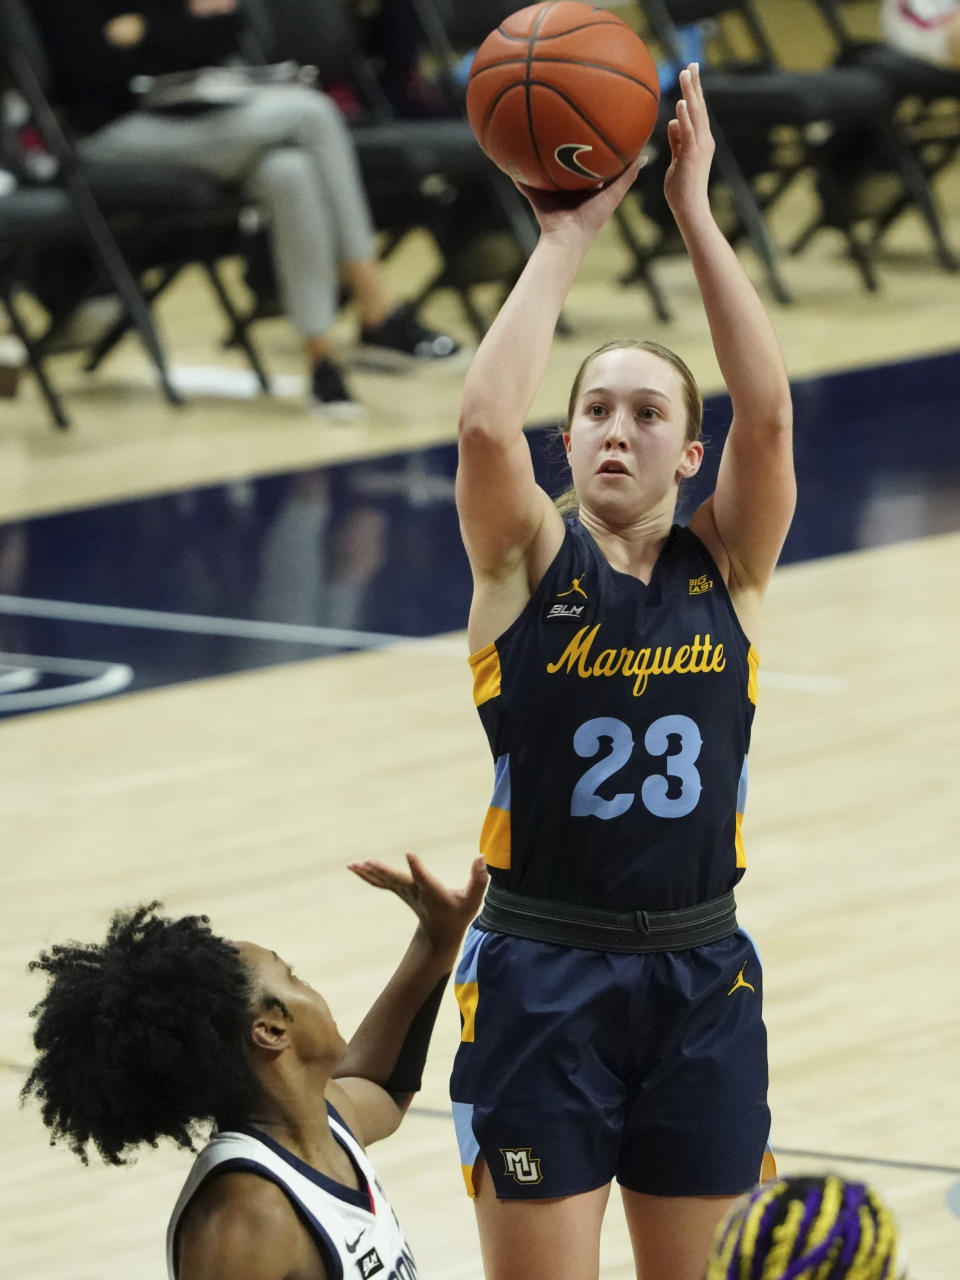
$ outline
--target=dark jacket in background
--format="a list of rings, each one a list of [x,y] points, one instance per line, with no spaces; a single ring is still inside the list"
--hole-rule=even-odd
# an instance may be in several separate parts
[[[215,65],[238,53],[244,23],[239,13],[207,18],[194,18],[187,13],[185,0],[28,0],[50,60],[53,77],[53,97],[74,129],[81,134],[91,133],[134,108],[136,102],[128,84],[135,75],[157,75]],[[143,42],[131,48],[113,46],[105,37],[104,27],[114,16],[130,12],[139,13],[148,24]]]

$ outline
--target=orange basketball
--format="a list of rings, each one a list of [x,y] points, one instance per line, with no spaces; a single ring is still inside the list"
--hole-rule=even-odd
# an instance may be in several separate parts
[[[660,88],[655,63],[644,42],[617,15],[578,0],[547,0],[510,14],[481,44],[471,68],[465,99],[471,127],[485,153],[506,173],[529,186],[549,190],[579,190],[617,177],[640,153],[656,124]]]

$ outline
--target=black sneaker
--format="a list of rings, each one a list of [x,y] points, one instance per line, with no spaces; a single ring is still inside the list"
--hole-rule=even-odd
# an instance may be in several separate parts
[[[314,365],[312,374],[311,399],[313,410],[333,420],[344,421],[353,420],[363,415],[363,407],[352,398],[345,384],[341,371],[337,365],[330,360],[322,359]]]
[[[361,360],[382,367],[397,369],[408,369],[417,365],[444,364],[461,355],[461,347],[450,335],[439,333],[425,326],[419,319],[412,304],[399,304],[378,326],[362,328],[359,339]]]

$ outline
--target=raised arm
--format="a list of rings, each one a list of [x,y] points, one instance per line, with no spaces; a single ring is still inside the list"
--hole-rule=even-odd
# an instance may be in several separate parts
[[[417,1090],[441,996],[454,965],[465,930],[478,911],[487,880],[482,857],[475,860],[465,889],[450,890],[430,874],[415,855],[407,854],[409,873],[399,872],[373,860],[350,864],[350,869],[368,884],[392,891],[411,907],[418,919],[418,926],[399,966],[358,1027],[334,1073],[328,1095],[335,1106],[343,1107],[345,1118],[365,1145],[393,1133]]]
[[[592,242],[636,178],[640,164],[634,164],[612,184],[596,192],[554,195],[522,187],[540,223],[541,236],[519,279],[478,348],[465,379],[459,423],[459,459],[456,488],[462,535],[474,575],[475,595],[471,624],[471,648],[492,639],[521,610],[530,590],[562,539],[562,521],[546,494],[536,485],[529,449],[523,434],[526,418],[543,377],[557,320],[565,299]],[[477,608],[493,616],[476,619]]]
[[[673,157],[665,182],[665,193],[691,258],[722,376],[732,400],[733,418],[721,460],[715,492],[689,522],[728,574],[728,585],[743,620],[749,620],[771,577],[794,511],[796,491],[792,451],[792,406],[788,379],[778,341],[762,303],[710,210],[707,186],[714,145],[697,66],[693,64],[679,74],[682,97],[667,131]]]

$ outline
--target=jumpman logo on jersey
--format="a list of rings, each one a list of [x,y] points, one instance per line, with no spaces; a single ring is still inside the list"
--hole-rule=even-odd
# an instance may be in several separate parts
[[[745,988],[755,993],[755,987],[746,981],[743,976],[746,965],[744,965],[739,972],[735,982],[728,993],[728,995],[732,995],[734,991],[741,988]]]
[[[570,588],[564,592],[556,594],[558,599],[575,594],[581,595],[584,599],[588,599],[587,593],[583,589],[580,584],[585,574],[572,579]]]

